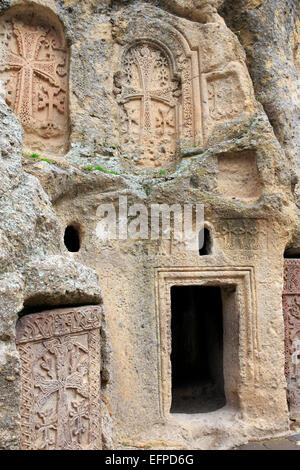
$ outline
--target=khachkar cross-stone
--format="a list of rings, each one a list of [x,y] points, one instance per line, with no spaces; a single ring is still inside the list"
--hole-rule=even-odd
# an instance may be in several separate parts
[[[15,22],[13,31],[17,39],[19,50],[19,54],[9,51],[6,59],[6,63],[1,66],[5,69],[14,69],[19,71],[18,88],[19,93],[15,105],[15,112],[20,116],[21,120],[24,124],[29,124],[33,117],[33,111],[32,102],[34,87],[33,81],[34,79],[34,74],[39,74],[52,84],[56,84],[56,63],[54,59],[44,60],[37,60],[39,50],[41,46],[41,41],[46,35],[48,31],[42,27],[36,28],[25,26],[20,23]]]
[[[287,391],[290,410],[290,415],[292,419],[300,420],[300,259],[286,259],[285,262],[283,300],[283,308],[285,327],[285,343],[286,361],[285,368],[287,383]]]
[[[68,390],[72,389],[83,398],[88,399],[88,391],[87,387],[83,382],[84,376],[88,370],[88,365],[86,356],[88,351],[84,346],[68,337],[57,338],[44,342],[43,345],[49,354],[44,354],[41,359],[41,363],[40,367],[48,374],[47,378],[37,372],[34,378],[35,387],[40,389],[41,393],[37,397],[36,409],[40,410],[49,398],[51,401],[51,395],[57,393],[57,442],[57,447],[63,449],[67,448],[72,445],[72,438],[70,422],[70,413],[68,399]],[[74,435],[78,435],[78,429],[74,429]],[[84,359],[80,362],[80,356]]]
[[[139,143],[142,149],[146,159],[155,160],[155,156],[160,152],[163,160],[175,151],[177,131],[177,121],[176,110],[177,100],[175,96],[179,84],[173,79],[170,63],[165,52],[156,45],[149,42],[142,42],[129,48],[123,58],[123,69],[124,81],[121,95],[119,99],[126,111],[126,119],[128,123],[128,128],[124,130],[127,139],[131,139],[131,143]]]
[[[25,130],[35,133],[44,138],[54,137],[65,133],[67,124],[66,119],[66,100],[67,82],[66,59],[66,50],[61,46],[58,34],[53,27],[42,25],[33,25],[13,19],[2,24],[0,34],[3,38],[3,51],[0,60],[0,71],[6,74],[7,102],[20,118]],[[58,114],[54,115],[54,107]]]
[[[21,318],[17,325],[17,343],[22,364],[22,392],[21,409],[22,449],[101,449],[100,382],[100,321],[101,307],[85,307],[55,310],[38,314],[32,314]]]

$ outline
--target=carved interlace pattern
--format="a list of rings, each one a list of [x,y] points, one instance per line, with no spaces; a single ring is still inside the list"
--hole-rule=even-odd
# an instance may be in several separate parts
[[[167,159],[176,151],[177,126],[176,107],[178,102],[174,94],[178,87],[178,82],[172,78],[172,69],[167,54],[154,43],[143,41],[130,47],[124,55],[123,60],[123,77],[122,92],[119,100],[122,105],[123,113],[123,134],[124,142],[130,145],[140,145],[143,163],[154,164]]]
[[[239,218],[235,219],[226,219],[222,220],[217,234],[225,249],[244,250],[249,250],[253,251],[260,250],[267,248],[268,238],[267,240],[267,235],[262,228],[260,219],[246,219]]]
[[[25,131],[38,134],[41,138],[48,138],[66,134],[67,122],[66,104],[67,94],[67,53],[63,46],[56,30],[52,27],[43,24],[35,25],[14,18],[9,21],[2,22],[0,26],[0,36],[3,51],[0,58],[0,70],[3,74],[6,82],[7,102],[21,119]]]
[[[17,342],[22,364],[22,402],[21,406],[22,444],[22,449],[101,449],[100,408],[100,307],[84,307],[45,312],[41,314],[28,315],[20,319],[17,326]]]
[[[286,360],[285,369],[287,381],[287,391],[291,417],[296,419],[300,419],[300,260],[294,259],[292,260],[285,260],[284,282],[283,299],[283,307],[285,326],[285,342]]]

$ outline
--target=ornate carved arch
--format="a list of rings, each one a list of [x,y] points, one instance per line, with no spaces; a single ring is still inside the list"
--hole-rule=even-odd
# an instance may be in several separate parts
[[[181,83],[175,61],[170,50],[158,41],[147,38],[141,38],[130,43],[125,49],[121,60],[122,70],[118,101],[120,105],[121,123],[121,137],[123,145],[133,153],[138,162],[145,166],[160,166],[164,163],[175,158],[179,136]]]
[[[227,54],[225,46],[219,49],[223,52],[216,55],[214,49],[208,47],[207,31],[195,27],[193,31],[188,34],[176,28],[168,21],[146,20],[135,18],[125,39],[126,45],[119,62],[123,64],[123,55],[130,49],[131,45],[147,39],[148,43],[156,44],[165,51],[168,51],[175,65],[175,69],[180,81],[180,96],[177,102],[178,117],[176,149],[180,149],[178,155],[185,156],[195,152],[200,153],[206,146],[218,141],[219,135],[221,131],[229,134],[227,123],[242,118],[247,118],[254,108],[254,97],[252,85],[245,63],[237,58],[232,47]],[[162,159],[154,144],[152,148],[152,165],[149,165],[147,158],[141,157],[139,163],[144,166],[156,166],[173,161],[177,155],[168,150]],[[122,88],[123,84],[117,83],[119,96],[123,94]],[[124,126],[123,133],[128,135],[128,127]],[[128,146],[126,150],[129,155],[134,155]],[[137,40],[135,31],[138,31],[141,39]],[[120,78],[124,70],[124,64],[120,73]],[[124,120],[128,122],[129,117],[125,116]]]

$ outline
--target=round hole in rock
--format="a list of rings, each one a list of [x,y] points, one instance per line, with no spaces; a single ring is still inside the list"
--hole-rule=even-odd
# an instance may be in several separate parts
[[[80,240],[79,233],[78,229],[74,226],[70,225],[66,227],[64,237],[64,241],[65,245],[69,252],[78,252],[80,248]]]

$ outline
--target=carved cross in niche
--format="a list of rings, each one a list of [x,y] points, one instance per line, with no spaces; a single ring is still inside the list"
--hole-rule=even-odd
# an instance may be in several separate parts
[[[14,110],[20,117],[23,124],[30,124],[33,117],[34,74],[39,75],[53,85],[57,85],[56,80],[56,61],[50,57],[49,59],[38,59],[38,54],[41,46],[41,42],[48,32],[47,28],[41,27],[31,27],[20,22],[16,21],[13,24],[13,32],[16,37],[18,46],[18,54],[10,50],[7,54],[5,63],[0,64],[2,71],[7,70],[18,70],[18,92]]]
[[[126,53],[123,59],[124,75],[125,79],[121,97],[121,101],[124,105],[126,111],[128,123],[128,132],[131,137],[133,142],[142,144],[147,153],[152,154],[160,147],[165,154],[174,152],[176,144],[176,107],[177,101],[174,96],[174,92],[178,86],[178,82],[173,79],[171,66],[167,57],[166,53],[154,44],[145,42],[132,46]]]
[[[73,389],[84,398],[88,398],[88,391],[86,386],[83,382],[83,377],[87,372],[87,364],[85,360],[81,362],[81,352],[87,353],[83,346],[74,344],[70,337],[62,337],[64,338],[45,341],[44,345],[49,354],[43,356],[40,365],[41,369],[48,375],[49,379],[40,373],[36,374],[36,387],[40,388],[41,392],[38,397],[36,406],[38,410],[45,405],[52,394],[58,393],[57,402],[57,414],[59,417],[57,429],[57,448],[65,448],[72,443],[70,416],[72,417],[72,410],[70,413],[67,392],[68,389]],[[82,427],[78,430],[78,422],[75,431],[79,431],[81,439],[81,434],[85,431]],[[82,414],[81,419],[87,415]]]

